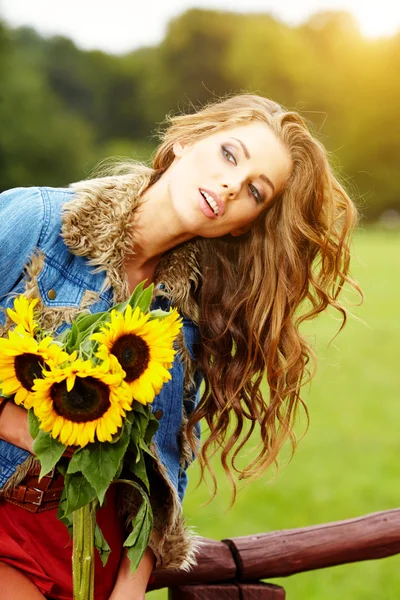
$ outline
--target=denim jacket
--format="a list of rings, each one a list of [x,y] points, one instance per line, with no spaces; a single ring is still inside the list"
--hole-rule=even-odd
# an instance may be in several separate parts
[[[75,189],[35,188],[17,188],[0,194],[0,304],[3,309],[11,306],[16,295],[23,293],[29,297],[40,297],[40,312],[44,314],[45,323],[60,333],[83,307],[93,312],[108,310],[115,302],[128,297],[118,269],[109,268],[108,261],[120,265],[122,261],[114,260],[113,251],[107,256],[114,232],[109,240],[101,234],[114,209],[121,213],[121,205],[115,206],[102,202],[102,188],[97,185],[90,199],[87,193]],[[183,314],[183,352],[177,353],[171,370],[172,378],[164,386],[151,406],[159,421],[159,427],[154,438],[158,459],[155,492],[165,496],[165,485],[171,506],[165,508],[165,497],[160,499],[160,514],[157,522],[157,497],[154,502],[158,549],[153,547],[164,566],[186,566],[192,562],[194,547],[181,521],[180,506],[187,483],[186,469],[192,453],[182,448],[183,423],[198,401],[201,378],[195,367],[195,347],[198,340],[198,330],[192,319]],[[6,487],[20,467],[30,456],[28,452],[0,439],[0,488]],[[152,307],[168,309],[172,298],[168,295],[169,283],[160,273]],[[125,194],[121,222],[125,223],[130,213],[137,184]],[[181,547],[177,552],[174,548],[177,534],[183,536]],[[4,310],[0,314],[0,324],[6,332],[6,314]],[[106,259],[103,251],[95,256],[97,249],[104,241],[106,248]],[[88,209],[87,228],[82,215],[86,202]],[[183,364],[192,364],[191,374],[188,378]],[[71,246],[83,245],[84,249],[74,251]],[[94,229],[90,242],[84,236]],[[70,205],[75,206],[76,213],[68,213]],[[98,219],[98,230],[90,224]],[[65,221],[69,218],[69,224],[65,232]],[[122,183],[122,195],[126,188]],[[90,248],[90,255],[86,249],[87,244]]]

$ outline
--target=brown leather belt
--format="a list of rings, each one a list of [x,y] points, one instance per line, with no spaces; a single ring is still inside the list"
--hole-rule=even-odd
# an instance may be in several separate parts
[[[31,468],[26,476],[17,487],[3,495],[3,499],[33,513],[40,512],[58,507],[59,501],[61,497],[64,485],[64,478],[59,472],[54,469],[39,481],[40,465],[38,460],[32,468]]]

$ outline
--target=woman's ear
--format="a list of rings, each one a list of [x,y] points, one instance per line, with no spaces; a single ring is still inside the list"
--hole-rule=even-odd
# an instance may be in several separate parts
[[[175,142],[173,145],[173,151],[174,155],[176,158],[180,158],[182,156],[185,146],[182,142]]]

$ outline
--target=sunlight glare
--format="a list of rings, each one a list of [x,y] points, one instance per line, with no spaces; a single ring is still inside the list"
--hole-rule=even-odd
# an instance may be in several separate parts
[[[395,1],[391,6],[383,5],[378,2],[374,3],[363,2],[361,6],[357,9],[353,9],[353,13],[358,21],[362,34],[369,38],[388,37],[395,35],[400,29],[400,3]]]

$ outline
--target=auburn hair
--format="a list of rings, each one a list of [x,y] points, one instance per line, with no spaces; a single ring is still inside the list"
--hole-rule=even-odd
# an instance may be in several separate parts
[[[199,306],[201,342],[198,351],[198,362],[204,376],[205,388],[200,403],[189,418],[188,433],[192,448],[196,450],[195,424],[203,418],[210,431],[199,451],[202,477],[206,467],[212,474],[215,494],[217,483],[209,460],[219,449],[223,467],[233,485],[233,499],[236,492],[234,471],[242,478],[259,475],[272,464],[277,464],[277,456],[285,440],[290,437],[293,452],[296,445],[293,423],[299,406],[306,408],[300,396],[300,388],[314,373],[314,353],[309,343],[299,330],[301,322],[314,318],[331,305],[342,314],[342,328],[346,321],[346,310],[338,298],[345,281],[362,295],[359,285],[349,276],[349,237],[357,222],[357,212],[354,204],[334,174],[324,147],[311,133],[307,123],[297,112],[285,110],[275,102],[257,95],[241,94],[213,102],[194,113],[168,117],[154,160],[154,181],[166,170],[174,160],[173,146],[177,142],[191,143],[220,130],[258,121],[268,124],[289,151],[293,165],[290,177],[282,190],[244,236],[196,240],[200,247],[201,284],[194,293]],[[261,439],[257,456],[245,467],[237,465],[237,457],[258,424]],[[268,385],[268,392],[264,397],[261,387],[264,378]]]

